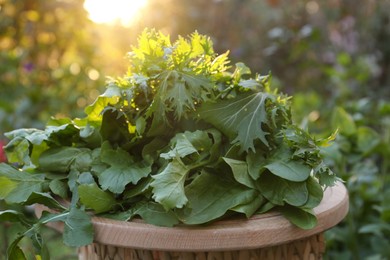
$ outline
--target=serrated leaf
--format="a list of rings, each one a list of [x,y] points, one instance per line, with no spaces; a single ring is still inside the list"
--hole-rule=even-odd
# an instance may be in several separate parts
[[[124,190],[126,185],[130,183],[136,184],[141,179],[147,176],[151,171],[151,166],[146,164],[145,162],[135,162],[132,156],[123,149],[119,148],[115,150],[111,148],[108,143],[102,144],[101,157],[101,161],[109,165],[110,167],[104,170],[99,176],[99,183],[104,190],[108,190],[114,193],[122,193]]]
[[[83,184],[78,186],[78,192],[80,199],[81,202],[88,208],[92,208],[97,214],[100,213],[108,211],[116,204],[116,201],[114,197],[111,193],[102,190],[94,183],[92,184]]]
[[[63,240],[66,245],[70,246],[79,247],[87,245],[93,243],[93,234],[94,234],[90,216],[82,210],[75,208],[71,208],[71,209],[65,220],[64,227]]]
[[[208,135],[209,134],[205,131],[196,130],[198,131],[191,132],[187,131],[183,133],[179,133],[170,141],[173,147],[169,152],[161,154],[160,156],[166,159],[172,159],[178,156],[181,158],[187,157],[185,156],[196,153],[198,154],[205,151],[208,152],[212,145],[212,141]]]
[[[173,110],[177,119],[179,119],[185,115],[189,111],[193,111],[195,108],[195,104],[205,101],[209,98],[205,89],[209,89],[213,86],[209,79],[201,75],[178,71],[173,70],[162,73],[159,77],[160,82],[157,98],[161,98],[162,102],[166,106],[165,111]]]
[[[213,103],[209,102],[202,105],[198,112],[200,117],[211,124],[231,138],[233,144],[238,143],[241,145],[241,151],[255,150],[254,145],[254,140],[259,140],[268,147],[269,144],[266,137],[269,133],[264,130],[262,125],[265,124],[265,125],[269,124],[266,108],[266,100],[272,98],[269,94],[261,92],[255,93],[243,94],[232,100],[224,100]]]
[[[276,175],[287,180],[298,182],[300,182],[306,180],[309,176],[311,171],[310,167],[299,162],[292,160],[284,161],[280,160],[276,160],[264,166],[266,168],[275,175]]]
[[[151,177],[154,179],[151,185],[153,188],[153,199],[157,202],[161,204],[166,210],[174,208],[182,208],[187,202],[187,198],[184,191],[184,183],[186,179],[188,173],[190,169],[177,159],[173,159],[164,169],[161,173],[160,173]]]

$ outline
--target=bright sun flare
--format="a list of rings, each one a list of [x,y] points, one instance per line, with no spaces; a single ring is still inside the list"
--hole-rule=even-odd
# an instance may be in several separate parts
[[[147,0],[85,0],[84,6],[88,13],[91,20],[96,23],[116,23],[118,22],[125,26],[131,24],[136,18],[139,11],[147,4]]]

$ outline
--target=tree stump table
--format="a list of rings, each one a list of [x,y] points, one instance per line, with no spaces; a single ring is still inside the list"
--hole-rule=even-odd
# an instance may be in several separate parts
[[[321,259],[325,251],[325,242],[323,236],[323,232],[337,224],[347,215],[349,204],[347,190],[343,184],[337,183],[336,185],[325,190],[323,200],[314,210],[318,220],[317,226],[309,230],[303,230],[293,225],[279,213],[273,212],[254,216],[249,219],[243,218],[218,221],[208,225],[194,226],[159,227],[139,221],[124,222],[97,217],[93,217],[93,222],[95,233],[93,244],[79,248],[79,260],[98,260],[102,259],[123,260],[171,260],[175,259],[190,260],[202,260],[237,259],[241,260],[262,259]],[[39,216],[44,207],[37,207],[36,211]],[[60,226],[54,228],[61,230]]]

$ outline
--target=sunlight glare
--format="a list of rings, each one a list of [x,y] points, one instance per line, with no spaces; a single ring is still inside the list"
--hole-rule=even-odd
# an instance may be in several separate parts
[[[84,7],[87,11],[91,20],[96,23],[106,23],[108,24],[119,23],[125,26],[129,26],[135,21],[140,10],[146,6],[148,0],[85,0]]]

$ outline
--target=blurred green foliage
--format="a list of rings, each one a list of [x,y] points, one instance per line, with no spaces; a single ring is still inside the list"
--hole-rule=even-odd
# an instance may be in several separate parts
[[[98,72],[99,62],[95,52],[96,46],[93,36],[87,29],[89,23],[81,1],[61,1],[15,0],[13,1],[0,1],[0,121],[0,134],[15,128],[26,127],[42,127],[43,123],[52,115],[59,115],[63,114],[77,116],[82,111],[79,107],[99,95],[99,87],[102,83]]]
[[[171,35],[187,35],[196,30],[213,38],[216,52],[222,53],[229,49],[232,61],[244,61],[252,70],[265,74],[272,71],[274,85],[293,96],[294,119],[320,136],[325,136],[339,128],[339,134],[334,145],[323,151],[333,155],[328,162],[345,182],[350,194],[350,211],[346,219],[339,225],[326,233],[328,245],[326,259],[388,259],[390,242],[390,150],[390,1],[318,0],[197,0],[149,0],[141,19],[129,27],[114,25],[96,25],[89,21],[82,0],[0,0],[0,142],[4,132],[21,127],[42,127],[51,115],[76,117],[83,113],[83,106],[95,98],[104,87],[105,75],[122,75],[127,64],[123,58],[144,27],[153,27]],[[7,238],[0,238],[3,243]]]

